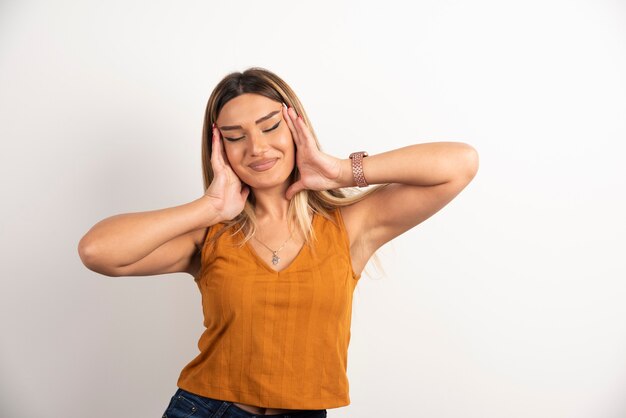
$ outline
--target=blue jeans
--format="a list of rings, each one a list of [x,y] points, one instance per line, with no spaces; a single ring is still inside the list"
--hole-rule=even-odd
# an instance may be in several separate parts
[[[300,411],[292,413],[269,415],[257,415],[246,411],[238,407],[231,401],[223,401],[194,394],[179,388],[177,389],[162,417],[165,418],[249,418],[264,417],[268,416],[278,418],[327,418],[327,413],[326,409]]]

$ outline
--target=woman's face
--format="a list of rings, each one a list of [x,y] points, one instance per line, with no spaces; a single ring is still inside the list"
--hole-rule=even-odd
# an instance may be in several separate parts
[[[283,117],[283,104],[257,94],[246,93],[228,101],[221,110],[216,122],[222,136],[225,151],[229,162],[234,171],[243,182],[256,189],[270,187],[284,183],[289,177],[295,165],[295,144],[290,130]],[[275,160],[269,164],[258,166],[258,164],[267,160]]]

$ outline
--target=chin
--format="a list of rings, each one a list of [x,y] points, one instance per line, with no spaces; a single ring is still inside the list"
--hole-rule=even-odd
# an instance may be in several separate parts
[[[291,184],[290,180],[291,176],[291,173],[286,173],[279,177],[274,177],[262,180],[258,178],[254,178],[250,179],[250,182],[244,182],[252,188],[257,189],[268,189],[278,187],[287,183],[287,188]]]
[[[259,183],[266,184],[269,182],[282,182],[289,180],[294,170],[293,167],[290,171],[285,170],[281,160],[278,160],[274,166],[268,170],[258,172],[248,166],[245,172],[245,178],[238,174],[240,179],[247,178],[249,179],[251,183]]]

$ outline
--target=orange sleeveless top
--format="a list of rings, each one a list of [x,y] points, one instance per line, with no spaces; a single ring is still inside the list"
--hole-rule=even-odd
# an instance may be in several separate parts
[[[200,353],[183,368],[177,383],[178,387],[201,396],[270,408],[293,409],[323,409],[350,405],[347,371],[347,356],[350,334],[353,292],[361,275],[356,275],[351,264],[349,240],[340,210],[335,208],[331,212],[332,222],[315,212],[311,223],[317,239],[311,245],[305,244],[291,264],[280,272],[275,271],[249,245],[236,247],[244,236],[242,231],[232,236],[232,228],[224,232],[209,249],[208,240],[223,226],[219,223],[209,228],[202,252],[201,272],[195,281],[201,293],[205,329],[198,342]]]

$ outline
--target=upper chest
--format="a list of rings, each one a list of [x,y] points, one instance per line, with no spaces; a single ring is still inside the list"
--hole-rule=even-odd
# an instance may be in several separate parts
[[[205,267],[209,264],[216,264],[212,267],[218,271],[231,270],[240,274],[256,274],[267,273],[285,276],[292,274],[313,273],[322,270],[325,274],[334,271],[339,273],[347,269],[352,273],[354,247],[347,232],[339,211],[335,211],[330,214],[330,219],[318,214],[314,215],[311,224],[313,236],[306,244],[303,234],[297,231],[291,235],[286,227],[278,225],[273,230],[266,225],[257,235],[246,240],[243,230],[233,234],[227,231],[218,238],[213,249],[203,251],[202,260]],[[356,277],[360,276],[360,269],[354,271]]]

